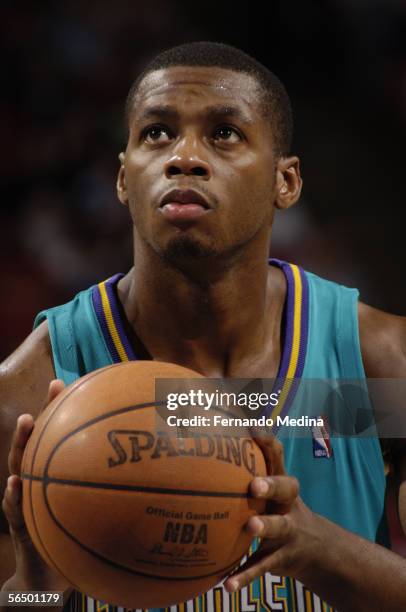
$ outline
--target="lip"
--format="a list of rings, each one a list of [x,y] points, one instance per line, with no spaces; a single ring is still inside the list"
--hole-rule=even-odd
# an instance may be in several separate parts
[[[178,189],[174,189],[165,194],[160,203],[160,208],[164,208],[167,204],[177,204],[182,206],[186,206],[194,204],[199,206],[206,210],[210,209],[211,207],[205,197],[198,192],[192,189],[182,190]]]
[[[188,203],[168,202],[160,209],[161,214],[169,221],[176,225],[180,225],[189,224],[194,221],[205,215],[209,212],[209,209],[204,208],[201,204],[189,202]]]

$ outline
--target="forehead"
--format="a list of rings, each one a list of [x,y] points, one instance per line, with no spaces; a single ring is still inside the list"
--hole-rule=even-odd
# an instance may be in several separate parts
[[[156,103],[175,102],[196,104],[221,103],[225,104],[232,103],[253,115],[260,115],[261,89],[256,79],[250,75],[223,68],[213,67],[199,67],[177,66],[154,71],[148,74],[139,85],[134,103],[137,110]]]

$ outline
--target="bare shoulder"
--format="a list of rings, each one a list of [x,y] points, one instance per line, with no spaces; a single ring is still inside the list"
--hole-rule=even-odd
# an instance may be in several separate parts
[[[392,378],[406,378],[406,317],[393,315],[367,305],[360,302],[359,307],[359,328],[362,356],[365,370],[367,377]]]
[[[0,365],[0,427],[9,413],[14,419],[16,413],[28,412],[36,416],[42,408],[41,402],[45,399],[49,382],[55,377],[53,363],[51,345],[48,330],[48,325],[45,321],[27,337],[25,341]]]
[[[7,459],[12,436],[19,414],[29,413],[36,417],[44,406],[49,383],[55,377],[53,365],[51,346],[48,331],[48,324],[44,322],[28,336],[26,340],[0,366],[0,488],[1,498],[8,474]],[[0,511],[0,531],[4,530],[4,520]]]

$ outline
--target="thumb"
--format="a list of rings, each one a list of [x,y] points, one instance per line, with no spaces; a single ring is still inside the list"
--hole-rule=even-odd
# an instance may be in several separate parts
[[[46,402],[44,407],[48,406],[48,404],[52,402],[63,390],[65,387],[65,383],[60,379],[55,379],[50,382],[48,390]]]
[[[18,475],[14,474],[9,476],[2,504],[3,511],[8,521],[11,535],[16,542],[16,540],[23,542],[30,539],[26,527],[22,510],[22,480]]]

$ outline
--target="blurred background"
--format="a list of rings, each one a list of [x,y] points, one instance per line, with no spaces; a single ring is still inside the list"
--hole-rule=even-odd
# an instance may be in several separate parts
[[[317,274],[348,285],[360,287],[362,300],[394,313],[406,313],[405,287],[403,271],[405,180],[404,144],[406,132],[406,3],[402,0],[268,1],[266,14],[259,3],[251,2],[239,13],[234,4],[208,0],[203,3],[160,0],[136,1],[73,0],[18,2],[3,0],[0,23],[3,69],[0,117],[2,186],[0,232],[2,299],[0,303],[0,359],[10,353],[29,332],[36,312],[70,299],[77,291],[131,266],[130,226],[125,209],[119,205],[114,192],[119,153],[125,146],[123,106],[130,84],[148,60],[167,47],[193,40],[214,40],[238,46],[264,63],[283,80],[292,99],[295,118],[294,152],[301,157],[304,189],[300,204],[276,219],[272,255],[298,263]]]
[[[131,257],[130,231],[127,213],[116,200],[115,185],[119,151],[125,147],[123,105],[130,84],[148,60],[164,48],[187,41],[203,39],[230,43],[253,55],[279,75],[291,95],[295,117],[295,138],[293,151],[301,156],[304,187],[302,202],[292,210],[278,216],[273,239],[273,255],[293,261],[325,277],[360,288],[363,301],[395,313],[406,312],[403,264],[405,183],[403,145],[406,132],[406,4],[401,0],[271,1],[265,14],[259,3],[250,3],[250,9],[239,12],[234,6],[209,0],[202,5],[172,0],[127,1],[79,0],[17,2],[3,1],[0,23],[3,64],[3,94],[0,108],[2,188],[0,220],[1,275],[4,297],[0,302],[0,359],[12,351],[30,330],[35,312],[69,299],[77,291],[116,272],[128,270]]]

